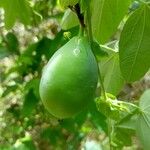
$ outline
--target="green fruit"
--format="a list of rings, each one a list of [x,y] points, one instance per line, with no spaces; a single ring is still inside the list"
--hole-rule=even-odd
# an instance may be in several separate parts
[[[88,102],[94,98],[96,88],[98,79],[98,67],[94,56],[91,50],[88,42],[86,37],[74,37],[67,43],[56,52],[49,61],[44,70],[43,73],[40,84],[40,95],[44,105],[49,112],[53,115],[58,118],[67,118],[72,116],[83,110],[83,108],[87,106]]]

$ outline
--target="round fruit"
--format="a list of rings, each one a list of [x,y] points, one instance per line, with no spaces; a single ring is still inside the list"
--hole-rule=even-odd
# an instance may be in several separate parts
[[[72,116],[83,110],[83,108],[87,106],[88,102],[94,98],[94,96],[97,84],[98,78],[98,67],[94,56],[91,50],[88,42],[86,37],[74,37],[54,54],[44,69],[40,84],[40,95],[44,105],[49,112],[53,115],[58,118],[67,118]]]

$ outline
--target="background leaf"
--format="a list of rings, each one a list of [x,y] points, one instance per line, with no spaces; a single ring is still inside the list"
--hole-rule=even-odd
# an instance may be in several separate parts
[[[1,0],[0,3],[0,7],[3,7],[5,11],[5,26],[8,30],[9,29],[14,26],[15,21],[19,20],[21,22],[26,25],[30,24],[31,22],[30,23],[31,15],[31,11],[29,5],[29,3],[25,0],[12,0],[14,1],[6,0]]]
[[[131,146],[132,144],[132,136],[135,134],[133,130],[129,129],[119,128],[115,128],[115,130],[112,140],[114,144],[114,149],[119,149],[119,150],[123,148],[125,146]]]
[[[113,34],[114,34],[116,30],[117,32],[117,28],[119,24],[123,18],[124,16],[127,12],[130,2],[130,0],[92,0],[91,4],[92,20],[92,26],[93,34],[95,38],[99,43],[100,44],[102,44],[108,41]]]
[[[63,30],[67,30],[78,25],[79,25],[79,21],[76,14],[72,11],[69,9],[68,8],[65,12],[61,22],[61,26]]]
[[[7,34],[5,38],[5,41],[7,45],[7,47],[9,51],[14,53],[19,54],[19,43],[17,37],[14,35],[16,34],[14,34],[10,32],[8,33]]]
[[[10,93],[15,91],[16,89],[17,91],[18,85],[13,85],[11,86],[7,86],[7,87],[3,93],[1,97],[5,97],[6,96]]]
[[[59,0],[60,4],[62,7],[66,7],[70,5],[71,6],[72,6],[78,3],[79,0]]]
[[[100,69],[102,76],[102,77],[104,81],[104,85],[106,92],[110,93],[114,95],[117,95],[120,91],[124,84],[124,79],[121,74],[119,63],[119,56],[118,52],[113,51],[109,49],[104,48],[106,49],[105,50],[108,54],[108,56],[106,57],[101,59],[100,64]]]
[[[10,55],[10,53],[7,48],[0,45],[0,59],[2,59]]]
[[[32,90],[28,90],[30,91],[26,94],[23,106],[22,112],[23,116],[27,116],[26,117],[31,115],[31,114],[36,106],[39,100],[40,99],[37,99],[33,91],[33,89],[30,89]]]
[[[150,141],[149,143],[150,135],[150,89],[146,91],[145,91],[141,97],[140,99],[140,103],[139,105],[141,109],[142,113],[139,116],[137,124],[137,133],[144,147],[144,150],[149,150],[150,146]]]
[[[125,25],[121,34],[119,45],[119,46],[120,65],[122,73],[125,79],[129,82],[135,81],[141,78],[148,70],[150,66],[150,62],[149,64],[150,58],[150,33],[150,8],[146,4],[142,6],[131,15],[127,21]]]

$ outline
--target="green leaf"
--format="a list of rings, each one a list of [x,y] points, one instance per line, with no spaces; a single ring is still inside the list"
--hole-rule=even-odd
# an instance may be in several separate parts
[[[13,145],[11,150],[36,150],[36,148],[32,139],[30,136],[25,136],[25,137],[18,139],[14,145]]]
[[[137,122],[138,118],[137,120],[137,115],[135,115],[131,117],[126,120],[124,120],[116,126],[119,128],[122,128],[127,129],[136,130]]]
[[[30,17],[31,19],[31,13],[30,9],[29,4],[26,0],[1,0],[0,3],[0,7],[3,7],[5,12],[5,16],[4,14],[5,20],[4,19],[5,23],[5,27],[8,29],[12,28],[15,22],[18,20],[24,24],[27,25],[31,23]]]
[[[24,104],[23,105],[22,114],[23,116],[27,116],[31,115],[31,114],[35,108],[39,100],[39,98],[38,100],[34,93],[33,89],[29,90],[29,91],[25,96]]]
[[[80,0],[80,4],[79,2],[80,6],[80,9],[81,13],[85,12],[86,11],[88,7],[87,3],[90,3],[90,0]]]
[[[122,102],[125,104],[128,109],[128,111],[125,111],[125,112],[121,114],[121,119],[119,120],[117,120],[116,126],[120,128],[122,128],[136,130],[138,118],[138,115],[140,111],[140,108],[136,105],[132,103],[128,102],[124,102],[126,101]]]
[[[12,32],[8,32],[5,37],[4,40],[4,41],[6,45],[2,46],[4,45],[0,44],[0,59],[2,59],[12,54],[19,54],[19,43],[17,38]]]
[[[118,52],[112,51],[108,49],[105,48],[106,52],[110,53],[109,54],[108,57],[102,58],[100,64],[100,69],[104,83],[104,86],[107,93],[110,93],[116,96],[119,93],[123,86],[125,82],[124,83],[124,79],[121,74],[119,63],[119,57]]]
[[[126,13],[127,13],[128,7],[130,3],[130,0],[92,0],[91,4],[92,20],[92,26],[93,34],[95,38],[99,43],[100,44],[102,44],[108,41],[111,36],[117,31],[117,28],[119,24],[123,18]]]
[[[122,115],[122,113],[127,112],[129,111],[128,107],[124,102],[117,100],[115,96],[109,93],[106,93],[106,100],[103,96],[96,98],[96,103],[98,110],[99,111],[103,114],[108,118],[110,118],[117,121],[121,119]]]
[[[108,57],[108,53],[100,47],[100,46],[97,42],[93,41],[92,42],[92,46],[93,52],[95,56],[97,59],[97,61],[102,61],[100,60],[104,57]]]
[[[79,0],[59,0],[60,4],[62,7],[66,7],[70,5],[71,6],[72,6],[78,3]]]
[[[66,10],[61,22],[61,26],[63,30],[67,30],[78,25],[79,25],[79,21],[76,14],[72,11],[69,9]]]
[[[18,87],[18,85],[13,85],[11,86],[7,86],[5,91],[3,93],[1,97],[5,97],[6,96],[12,92],[16,91]]]
[[[33,61],[36,61],[39,65],[39,60],[41,59],[41,55],[43,55],[44,54],[48,60],[54,53],[54,52],[66,42],[68,41],[66,39],[65,41],[63,34],[65,32],[61,31],[60,31],[53,40],[50,39],[46,37],[44,37],[36,43],[33,44],[28,46],[24,53],[23,54],[23,55],[32,57],[33,59],[33,56],[35,60]],[[32,54],[33,54],[34,51],[36,53],[34,57]]]
[[[20,108],[19,104],[15,103],[13,104],[11,104],[10,107],[9,107],[6,109],[7,111],[8,112],[12,114],[15,119],[21,118],[20,117]],[[21,131],[20,130],[18,127],[18,126],[15,126],[13,130],[15,130],[16,133]]]
[[[127,129],[123,128],[115,128],[114,133],[114,135],[112,137],[112,141],[114,145],[114,149],[119,149],[119,150],[123,149],[124,146],[131,146],[132,144],[132,137],[135,133],[134,134],[134,130]]]
[[[119,45],[119,49],[120,63],[121,70],[124,77],[128,82],[132,82],[137,80],[141,78],[148,70],[150,66],[150,62],[149,64],[150,58],[150,33],[150,10],[149,6],[145,5],[143,5],[138,9],[130,16],[125,25],[121,34]]]
[[[150,141],[149,143],[150,135],[150,89],[146,91],[145,91],[141,97],[140,99],[140,103],[139,105],[141,109],[142,113],[139,116],[137,124],[137,133],[144,147],[144,150],[149,150],[150,146]]]
[[[66,43],[69,39],[65,39],[64,36],[64,32],[62,31],[60,31],[53,40],[46,37],[44,37],[40,40],[39,41],[28,46],[23,52],[17,59],[15,66],[8,71],[8,75],[9,74],[13,72],[17,72],[22,76],[24,76],[30,73],[34,73],[36,71],[40,72],[42,71],[41,67],[42,67],[41,63],[42,59],[42,57],[44,54],[47,59],[48,60],[54,53],[60,47]],[[72,34],[71,33],[71,37],[76,35],[78,30],[78,28],[76,27],[69,30]]]
[[[19,54],[19,43],[17,38],[13,33],[9,32],[9,34],[8,32],[5,38],[7,45],[7,47],[9,51],[14,53]]]
[[[100,130],[102,129],[103,131],[107,132],[108,126],[107,128],[106,117],[99,111],[98,110],[96,106],[96,103],[95,102],[91,102],[89,105],[89,109],[88,107],[89,111],[89,118],[95,127]]]
[[[10,53],[7,49],[7,48],[0,45],[0,59],[2,59],[10,55]]]
[[[29,90],[33,89],[33,91],[34,95],[38,98],[36,99],[40,98],[39,93],[39,87],[40,79],[32,79],[32,80],[27,83],[26,83],[25,87],[25,91],[29,91]]]

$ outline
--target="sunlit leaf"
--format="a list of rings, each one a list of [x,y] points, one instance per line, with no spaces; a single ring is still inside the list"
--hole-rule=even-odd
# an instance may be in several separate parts
[[[6,34],[8,35],[5,36],[5,41],[7,44],[6,43],[7,48],[9,51],[14,53],[19,54],[19,42],[16,36],[14,36],[16,35],[11,32],[10,32]]]
[[[127,12],[130,2],[130,0],[92,0],[91,4],[92,20],[92,26],[93,34],[95,38],[99,43],[100,44],[102,44],[108,41],[113,34],[114,34],[116,30],[117,32],[117,28],[119,24],[123,18],[124,16]]]
[[[0,46],[0,59],[2,59],[10,55],[10,53],[6,47]]]
[[[104,85],[106,92],[110,93],[114,95],[117,95],[119,93],[123,86],[125,82],[123,77],[122,76],[120,69],[119,62],[119,57],[118,52],[112,51],[108,49],[105,48],[106,52],[110,53],[109,54],[108,56],[102,59],[101,58],[100,65],[100,72],[101,70],[102,77],[104,81]]]
[[[23,116],[27,116],[31,115],[31,114],[35,108],[39,100],[40,99],[36,99],[38,98],[34,95],[33,90],[32,88],[30,91],[29,89],[29,91],[25,96],[23,107],[22,112]]]
[[[141,78],[148,70],[150,66],[150,35],[150,10],[149,6],[145,5],[143,5],[132,14],[127,21],[125,25],[121,34],[119,45],[120,66],[121,68],[122,74],[126,80],[126,81],[130,82],[135,81]]]
[[[25,0],[1,0],[0,3],[0,7],[3,7],[5,12],[5,27],[8,29],[12,28],[15,22],[18,20],[24,24],[26,25],[30,24],[31,15],[31,11],[29,5],[29,3]]]
[[[67,9],[63,17],[61,22],[61,26],[63,30],[67,30],[80,24],[79,23],[79,22],[77,17],[75,13],[69,9]]]
[[[144,149],[145,150],[149,150],[150,146],[150,141],[149,143],[150,135],[150,89],[146,91],[145,91],[141,97],[140,99],[140,103],[139,105],[141,109],[142,112],[141,113],[139,116],[137,124],[137,133],[143,145]]]
[[[79,0],[59,0],[60,3],[62,7],[66,7],[70,5],[71,6],[72,6],[78,3]]]

